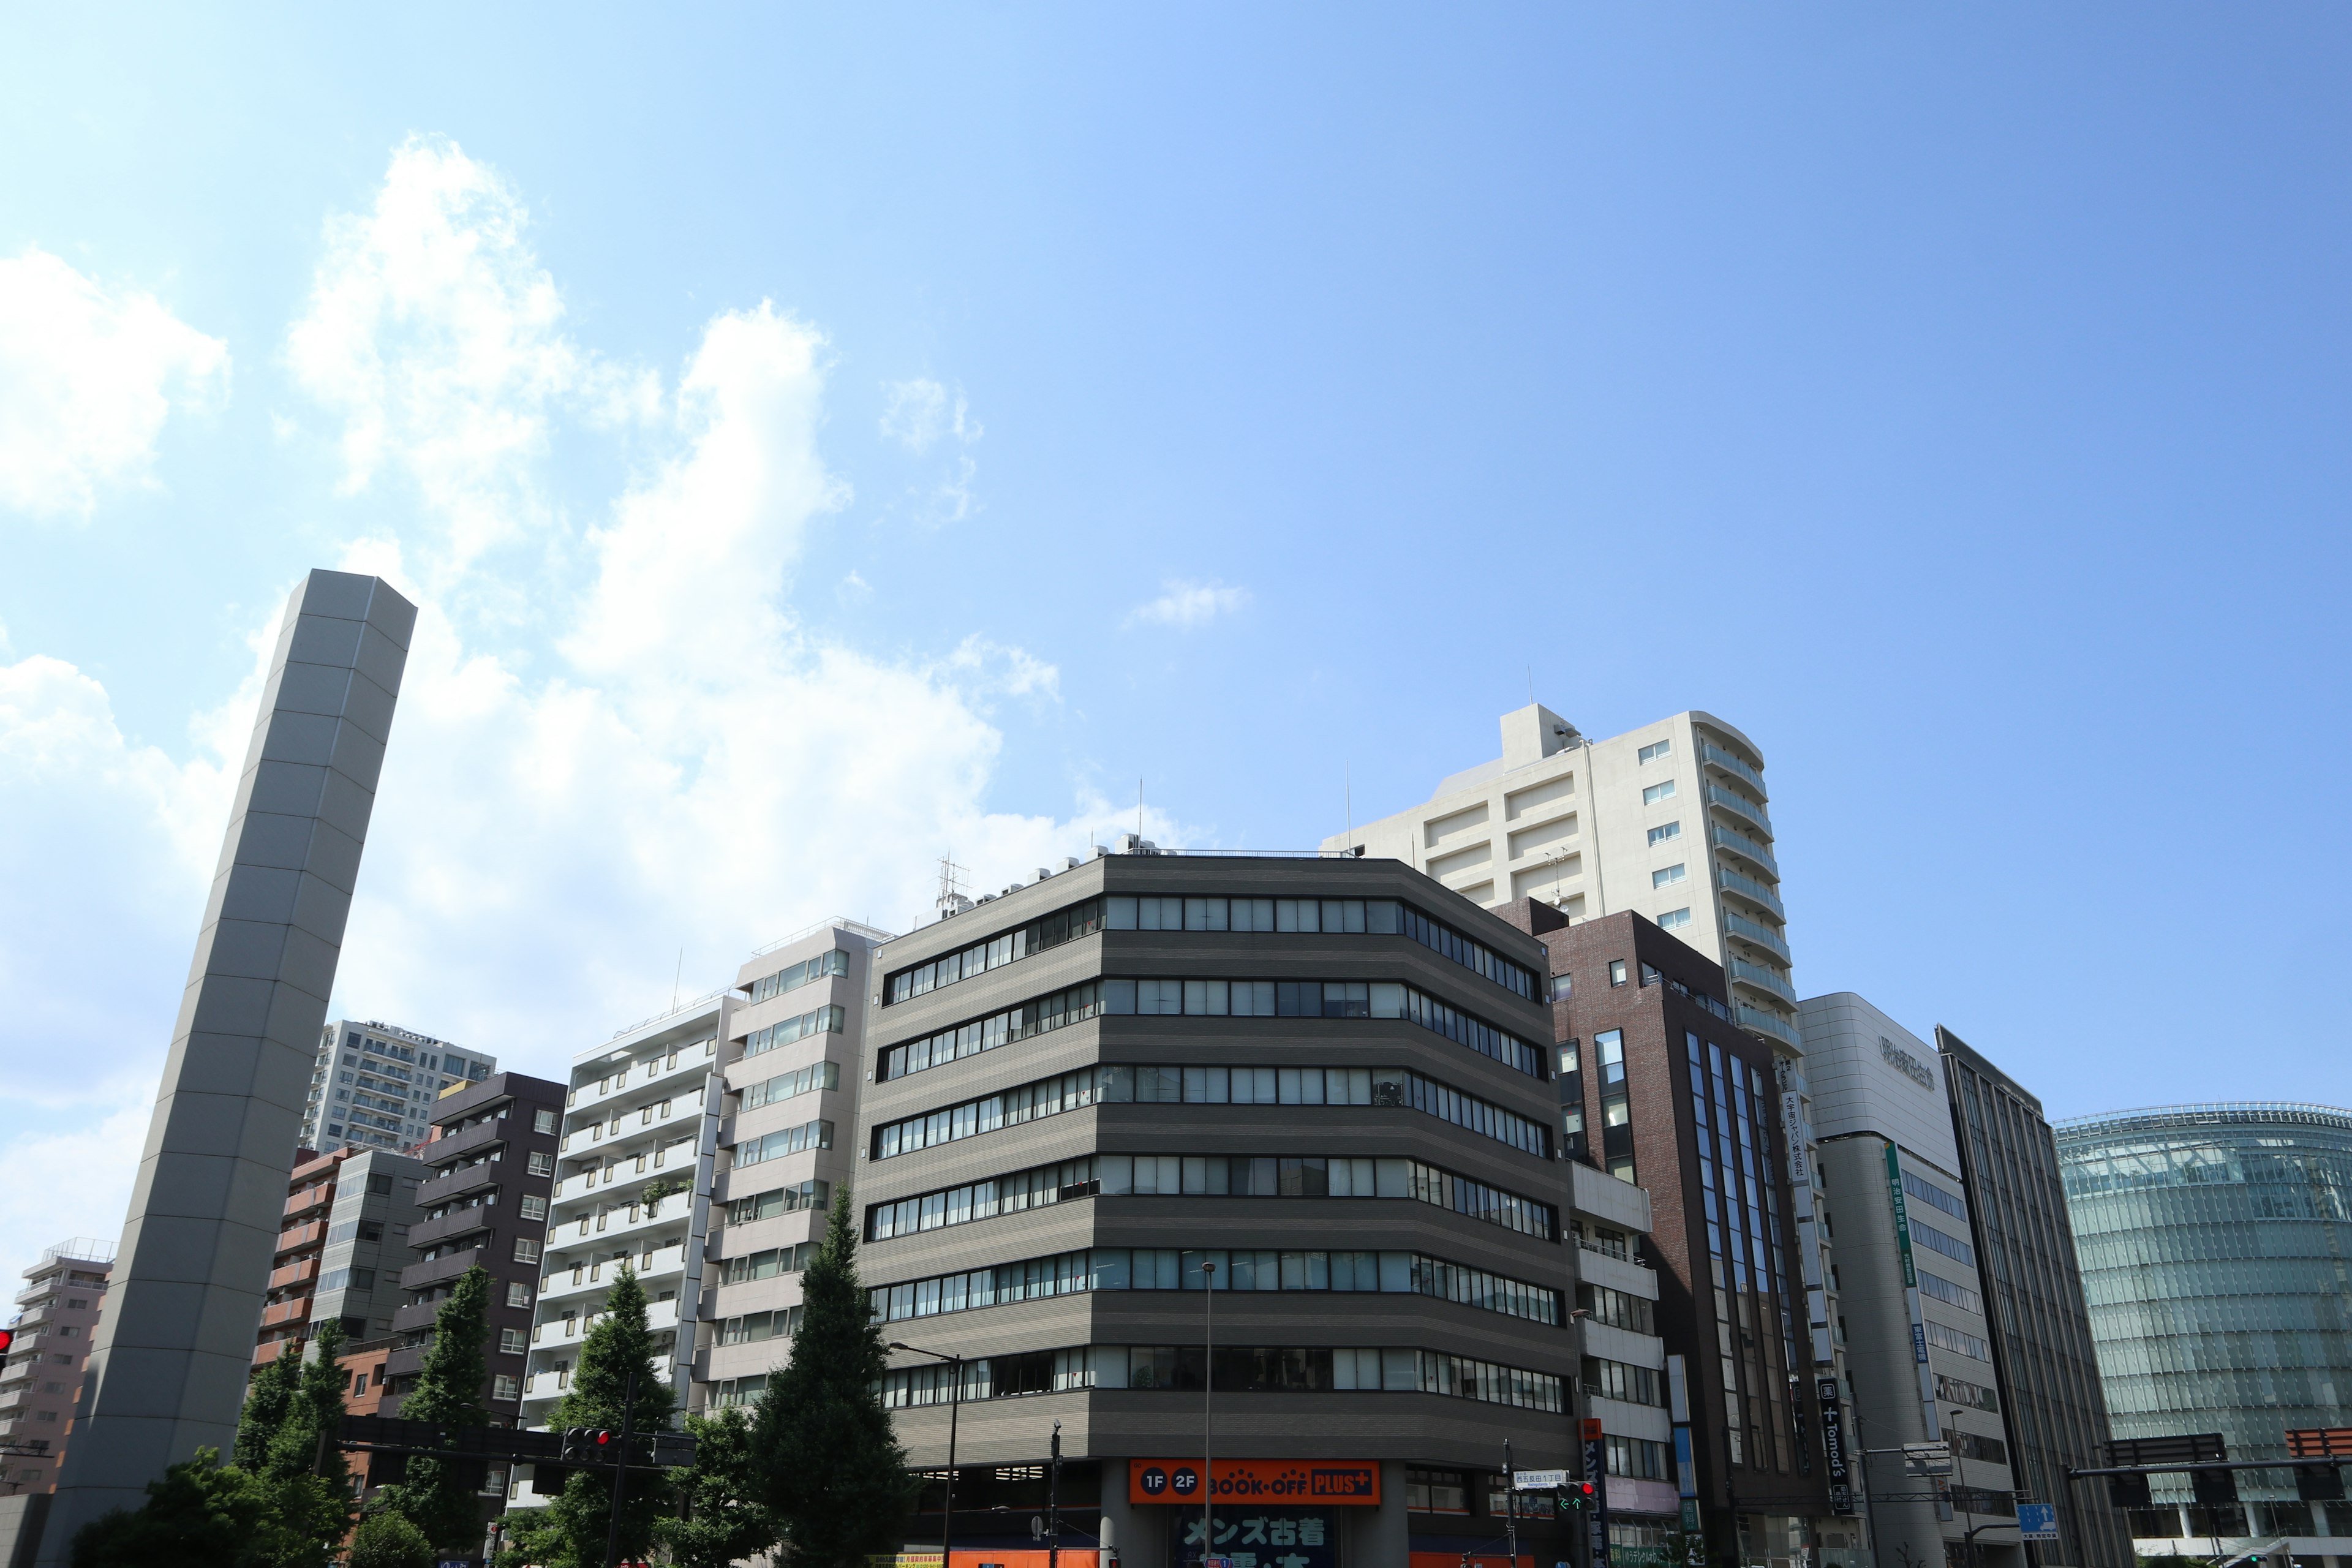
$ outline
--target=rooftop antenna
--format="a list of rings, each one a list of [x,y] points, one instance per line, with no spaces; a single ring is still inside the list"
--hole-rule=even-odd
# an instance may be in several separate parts
[[[1534,706],[1536,701],[1534,689],[1532,682],[1532,666],[1527,666],[1529,705]]]
[[[943,919],[971,906],[963,892],[967,873],[966,868],[954,862],[950,855],[943,855],[940,861],[940,889],[934,905]]]
[[[674,974],[673,994],[671,1010],[675,1011],[677,1005],[679,990],[682,978],[683,947],[681,947]]]
[[[1352,805],[1351,760],[1343,760],[1343,790],[1346,805],[1348,851],[1352,854]]]

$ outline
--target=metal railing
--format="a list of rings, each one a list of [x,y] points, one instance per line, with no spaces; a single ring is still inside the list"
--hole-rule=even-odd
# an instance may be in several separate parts
[[[898,934],[843,916],[837,916],[817,921],[753,950],[748,956],[757,958],[829,929],[845,929],[879,943],[896,940]]]
[[[1769,793],[1758,771],[1738,756],[1702,740],[1700,743],[1701,759],[1705,763],[1721,768],[1752,785],[1759,795],[1769,796]]]
[[[1775,890],[1756,880],[1717,866],[1716,872],[1718,885],[1723,890],[1748,898],[1785,918],[1785,910]]]
[[[1785,978],[1768,969],[1735,957],[1730,960],[1729,968],[1735,979],[1768,991],[1794,1005],[1798,999],[1791,985]]]
[[[1711,784],[1702,785],[1703,798],[1709,803],[1719,805],[1751,821],[1769,837],[1776,837],[1765,807],[1758,803]]]
[[[1744,835],[1713,823],[1709,823],[1709,838],[1717,847],[1727,849],[1751,859],[1769,870],[1777,880],[1780,875],[1776,859],[1764,846]]]
[[[1777,954],[1785,962],[1792,962],[1790,953],[1783,939],[1777,933],[1760,922],[1727,910],[1723,914],[1727,933],[1738,936]]]
[[[616,1040],[669,1018],[698,1011],[709,1004],[727,996],[737,988],[730,985],[720,987],[614,1031],[611,1038]]]

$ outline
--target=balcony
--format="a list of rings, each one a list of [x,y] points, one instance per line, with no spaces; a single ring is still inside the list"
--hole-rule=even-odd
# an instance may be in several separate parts
[[[1724,914],[1724,926],[1726,933],[1754,944],[1778,956],[1785,963],[1792,962],[1789,948],[1780,933],[1760,922],[1727,910]]]
[[[396,1379],[415,1375],[421,1372],[427,1347],[423,1345],[392,1350],[388,1352],[384,1366],[384,1374],[387,1379]]]
[[[1717,885],[1726,893],[1750,900],[1782,920],[1786,920],[1786,911],[1775,890],[1754,879],[1719,867],[1716,870]]]
[[[1763,845],[1737,831],[1711,823],[1709,826],[1709,838],[1714,845],[1752,861],[1764,869],[1776,882],[1780,875],[1775,859]]]
[[[1776,837],[1765,807],[1733,792],[1707,784],[1703,786],[1703,796],[1708,804],[1718,806],[1752,824],[1769,839]]]
[[[593,1246],[618,1249],[626,1238],[640,1237],[648,1232],[683,1226],[691,1220],[691,1194],[677,1194],[662,1199],[657,1205],[628,1205],[615,1206],[601,1217],[588,1210],[550,1224],[545,1234],[550,1250]]]
[[[495,1205],[482,1205],[456,1209],[438,1218],[425,1220],[412,1226],[408,1238],[409,1247],[421,1249],[445,1240],[486,1228],[499,1212]]]
[[[419,1156],[432,1165],[443,1166],[496,1144],[503,1143],[508,1136],[506,1118],[501,1116],[433,1141],[426,1145]]]
[[[284,1218],[289,1219],[331,1206],[336,1194],[332,1183],[315,1184],[289,1195],[282,1211]]]
[[[1777,1013],[1752,1006],[1743,1002],[1737,1005],[1738,1021],[1743,1027],[1793,1048],[1801,1048],[1801,1044],[1792,1021]]]
[[[593,1264],[567,1265],[549,1271],[542,1279],[541,1302],[595,1300],[600,1301],[617,1272],[619,1260],[608,1258]],[[642,1279],[647,1281],[683,1272],[687,1259],[686,1244],[681,1241],[655,1249],[649,1265],[641,1252],[631,1252],[627,1259]]]
[[[301,1225],[287,1227],[278,1234],[276,1250],[280,1253],[322,1245],[325,1239],[327,1226],[323,1220],[315,1220]]]
[[[421,1290],[456,1279],[476,1264],[488,1262],[486,1249],[479,1247],[472,1247],[436,1258],[413,1264],[403,1269],[399,1277],[399,1287],[405,1290]]]
[[[594,1120],[597,1113],[609,1117],[616,1108],[635,1109],[647,1098],[646,1090],[659,1090],[648,1098],[677,1098],[682,1090],[689,1095],[704,1075],[717,1068],[717,1055],[708,1041],[679,1050],[676,1067],[668,1066],[666,1055],[657,1069],[648,1074],[642,1058],[633,1058],[625,1068],[608,1080],[608,1087],[599,1090],[594,1081],[575,1088],[569,1099],[574,1124]]]
[[[311,1281],[317,1277],[319,1262],[318,1256],[312,1255],[275,1269],[268,1278],[268,1289],[274,1291]]]
[[[496,1184],[502,1174],[504,1162],[493,1159],[478,1164],[458,1167],[418,1184],[415,1201],[418,1207],[428,1210]]]
[[[283,1301],[271,1303],[265,1307],[259,1321],[259,1327],[265,1330],[278,1326],[306,1321],[310,1310],[312,1299],[308,1295]]]
[[[1736,778],[1748,784],[1759,796],[1769,799],[1769,793],[1758,770],[1730,752],[1703,740],[1699,748],[1703,763],[1730,777]]]
[[[1793,1006],[1799,1002],[1792,986],[1784,976],[1768,968],[1734,957],[1729,962],[1729,973],[1735,983],[1745,984],[1780,998]]]

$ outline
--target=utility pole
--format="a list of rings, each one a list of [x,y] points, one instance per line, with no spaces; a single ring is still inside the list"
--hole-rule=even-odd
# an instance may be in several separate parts
[[[614,1568],[618,1562],[621,1511],[626,1494],[626,1479],[633,1430],[637,1374],[635,1367],[632,1365],[626,1383],[619,1449],[613,1482],[606,1551],[604,1556],[605,1568]]]
[[[1516,1525],[1518,1510],[1516,1479],[1510,1440],[1506,1438],[1504,1444],[1507,1515],[1507,1533],[1510,1568],[1517,1568],[1517,1532]]]
[[[1053,1423],[1050,1447],[1048,1517],[1048,1568],[1058,1568],[1058,1540],[1060,1526],[1058,1512],[1058,1482],[1061,1465],[1061,1422]]]

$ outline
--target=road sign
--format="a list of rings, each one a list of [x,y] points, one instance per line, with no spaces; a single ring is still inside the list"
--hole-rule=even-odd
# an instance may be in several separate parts
[[[1567,1487],[1570,1483],[1570,1473],[1564,1469],[1521,1469],[1515,1472],[1515,1489],[1520,1490],[1549,1490]]]
[[[2109,1441],[2105,1446],[2109,1467],[2145,1467],[2161,1468],[2172,1466],[2225,1462],[2228,1457],[2223,1435],[2213,1433]]]
[[[2059,1540],[2054,1504],[2043,1503],[2018,1503],[2017,1517],[2021,1538],[2025,1541],[2053,1542]]]
[[[1948,1442],[1905,1443],[1903,1449],[1906,1473],[1918,1476],[1947,1476],[1953,1473],[1953,1460]]]

